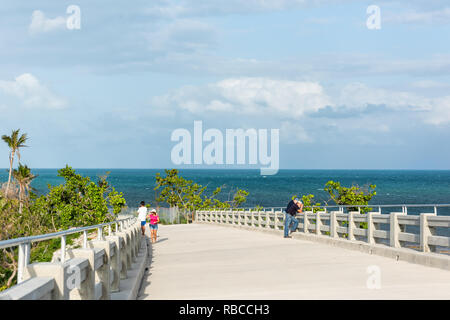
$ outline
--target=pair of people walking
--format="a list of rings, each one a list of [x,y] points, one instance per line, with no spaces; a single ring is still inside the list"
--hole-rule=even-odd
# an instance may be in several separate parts
[[[157,238],[158,223],[160,222],[159,217],[155,209],[151,210],[150,214],[147,214],[148,212],[147,208],[144,201],[141,201],[140,206],[138,210],[138,217],[141,223],[141,230],[143,237],[145,234],[145,226],[147,222],[147,218],[149,221],[149,226],[151,234],[151,239],[152,243],[155,243]]]
[[[284,238],[290,238],[289,231],[291,231],[291,233],[296,231],[299,223],[295,216],[297,212],[301,213],[303,209],[303,204],[297,197],[289,202],[286,209],[285,210],[285,217],[284,234]]]

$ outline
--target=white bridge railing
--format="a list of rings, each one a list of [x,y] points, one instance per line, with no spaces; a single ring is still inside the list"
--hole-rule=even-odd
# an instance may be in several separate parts
[[[386,205],[384,206],[365,206],[368,207],[377,207],[379,211],[362,214],[359,209],[364,206],[330,206],[320,207],[319,211],[305,211],[296,215],[299,222],[297,231],[307,234],[327,236],[331,238],[363,241],[369,244],[385,244],[390,247],[399,248],[406,246],[415,247],[423,252],[436,252],[437,247],[441,253],[449,252],[441,249],[450,249],[450,216],[437,216],[438,207],[449,207],[450,205]],[[260,229],[283,230],[285,214],[284,208],[273,208],[261,210],[213,210],[196,212],[196,221],[201,222],[240,226]],[[432,207],[434,212],[415,215],[407,215],[407,207]],[[402,212],[392,212],[385,214],[380,212],[384,208],[401,207]],[[358,208],[358,211],[344,212],[344,207],[351,208]],[[437,234],[437,229],[441,231],[441,236]],[[335,211],[327,211],[332,207]]]
[[[0,241],[0,249],[4,248],[19,247],[17,285],[10,288],[0,293],[0,299],[57,300],[77,299],[98,300],[110,300],[112,292],[120,292],[120,280],[127,279],[127,271],[132,267],[132,263],[136,261],[141,245],[146,245],[145,241],[141,241],[140,225],[135,217],[131,217],[93,226],[71,229],[50,234]],[[58,254],[54,254],[52,262],[44,262],[30,263],[30,249],[32,243],[56,238],[61,238],[61,249]],[[83,248],[71,249],[66,248],[66,237],[71,234],[83,233]],[[88,231],[97,229],[97,240],[88,240]],[[103,234],[106,227],[107,235]],[[115,226],[114,231],[111,226]]]

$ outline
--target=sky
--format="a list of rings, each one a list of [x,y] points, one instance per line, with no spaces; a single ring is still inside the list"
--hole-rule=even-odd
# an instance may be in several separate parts
[[[170,140],[174,129],[183,128],[193,132],[194,121],[202,121],[204,129],[280,129],[280,169],[450,169],[450,3],[446,0],[373,1],[331,0],[164,0],[123,2],[99,1],[10,1],[0,0],[0,134],[9,134],[18,127],[29,135],[28,148],[23,148],[21,162],[33,168],[59,168],[68,164],[76,168],[162,168],[179,167],[171,161],[171,151],[176,143]],[[368,5],[377,5],[380,9],[380,29],[368,29]],[[73,13],[66,8],[75,4],[80,10],[80,28],[68,29],[67,20]],[[8,147],[0,142],[0,167],[8,168]],[[244,164],[226,168],[247,168]]]

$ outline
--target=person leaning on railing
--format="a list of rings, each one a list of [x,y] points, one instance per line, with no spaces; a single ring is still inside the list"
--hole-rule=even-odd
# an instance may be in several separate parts
[[[289,229],[291,233],[296,231],[298,226],[299,222],[295,217],[296,213],[301,213],[303,209],[303,204],[298,198],[294,198],[296,199],[290,201],[287,206],[285,210],[285,217],[284,234],[284,238],[290,238],[289,233]],[[290,229],[289,228],[292,223],[292,228]]]

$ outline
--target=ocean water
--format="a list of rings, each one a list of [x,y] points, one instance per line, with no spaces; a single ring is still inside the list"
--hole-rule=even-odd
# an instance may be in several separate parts
[[[183,177],[208,187],[209,194],[218,186],[224,187],[219,200],[228,200],[236,188],[246,189],[250,193],[244,206],[251,207],[258,205],[265,207],[284,207],[294,194],[299,195],[314,194],[317,201],[322,202],[330,199],[323,189],[326,182],[330,180],[340,181],[343,186],[375,184],[377,193],[369,204],[450,204],[450,171],[394,170],[280,170],[278,174],[273,176],[260,176],[259,170],[191,169],[179,170]],[[137,207],[139,202],[143,200],[155,206],[155,176],[157,172],[165,173],[163,169],[76,169],[77,172],[96,181],[100,175],[110,171],[109,182],[119,191],[123,192],[129,207]],[[48,191],[47,185],[57,185],[63,183],[63,179],[57,176],[57,169],[32,169],[33,173],[39,176],[31,183],[40,195]],[[7,181],[7,171],[3,168],[0,172],[0,182]],[[450,208],[442,208],[437,212],[443,215],[450,215]],[[421,209],[408,209],[409,215],[425,210]],[[432,208],[426,211],[431,212]]]

